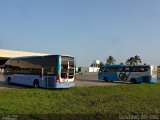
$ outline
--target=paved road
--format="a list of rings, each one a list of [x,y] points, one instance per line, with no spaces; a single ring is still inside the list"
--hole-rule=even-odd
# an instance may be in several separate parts
[[[79,86],[108,86],[121,85],[125,85],[130,84],[132,83],[117,82],[107,82],[98,80],[97,75],[77,75],[76,85]],[[28,88],[23,86],[17,85],[9,85],[5,83],[0,81],[0,89],[16,89],[14,88],[19,89]],[[158,81],[160,84],[160,79]]]
[[[96,86],[94,85],[99,86],[104,86],[119,85],[123,85],[130,84],[132,83],[126,82],[106,82],[102,80],[103,81],[99,80],[98,79],[97,75],[77,75],[77,79],[76,82],[77,86],[94,86],[92,85]],[[160,83],[160,79],[159,78],[157,82]]]
[[[115,82],[106,82],[102,80],[103,81],[99,80],[98,79],[97,75],[77,75],[77,79],[76,82],[77,86],[107,86],[116,85],[120,85],[131,84],[129,83]]]

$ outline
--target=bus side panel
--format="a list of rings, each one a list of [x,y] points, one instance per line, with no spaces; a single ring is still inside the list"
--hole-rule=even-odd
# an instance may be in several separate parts
[[[143,78],[145,77],[142,76],[137,77],[135,78],[137,83],[142,83],[143,82]]]
[[[130,81],[131,83],[130,79],[131,81],[131,78],[135,78],[136,82],[139,83],[156,83],[157,82],[157,78],[153,77],[151,77],[147,72],[144,74],[137,73],[137,77],[136,75],[133,75],[136,73],[131,73],[134,74],[130,76],[128,80]],[[141,75],[138,75],[139,74]]]
[[[42,82],[41,83],[41,87],[46,88],[55,88],[56,82],[56,76],[43,76]]]
[[[58,58],[58,62],[57,65],[58,63],[57,68],[58,75],[62,74],[61,73],[61,62],[62,60],[60,56]]]
[[[157,82],[157,78],[149,76],[140,76],[136,78],[136,82],[139,83],[156,83]]]
[[[143,82],[143,76],[146,76],[147,74],[148,73],[143,73],[143,74],[140,72],[126,72],[129,74],[125,74],[128,76],[128,80],[126,81],[131,82],[131,79],[135,79],[135,83],[136,82],[140,83]]]
[[[106,77],[107,77],[109,81],[116,81],[120,79],[117,77],[117,73],[115,72],[110,72],[108,73],[107,73]]]
[[[100,80],[104,80],[105,74],[103,73],[99,74],[98,75],[98,79]]]
[[[118,81],[119,79],[116,72],[111,72],[109,73],[108,71],[107,73],[103,73],[98,75],[98,79],[101,80],[105,80],[103,79],[108,78],[109,81]]]
[[[10,83],[12,83],[24,85],[33,86],[33,83],[35,79],[39,80],[40,83],[41,79],[39,75],[27,75],[19,74],[15,74],[13,75],[5,75],[5,80],[7,83],[7,80],[10,76],[11,80]]]
[[[157,78],[156,77],[152,77],[150,81],[150,83],[156,83],[157,82]]]

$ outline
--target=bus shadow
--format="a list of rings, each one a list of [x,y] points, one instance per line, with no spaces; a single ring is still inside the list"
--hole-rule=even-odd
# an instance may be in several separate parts
[[[12,84],[14,83],[10,84],[6,83],[2,81],[0,81],[0,89],[24,89],[31,88],[31,87],[23,85],[17,84]]]

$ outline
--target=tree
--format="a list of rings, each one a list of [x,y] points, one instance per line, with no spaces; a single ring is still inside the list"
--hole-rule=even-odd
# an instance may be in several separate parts
[[[94,66],[93,62],[90,66],[90,67],[94,67]]]
[[[101,64],[96,64],[97,68],[98,66],[99,68],[104,66],[104,63],[102,62],[99,63]],[[96,65],[92,63],[90,66],[90,67],[94,67]]]
[[[131,57],[128,59],[127,58],[126,64],[129,65],[139,65],[137,64],[141,63],[141,60],[140,56],[136,55],[137,56]]]
[[[126,64],[129,65],[135,65],[135,61],[134,57],[129,57],[131,58],[127,59]]]
[[[113,56],[109,56],[106,60],[106,64],[115,64],[116,62],[116,61]]]
[[[120,65],[124,65],[124,63],[122,62],[120,62]]]
[[[139,65],[137,64],[142,63],[140,56],[137,55],[134,57],[136,65]]]
[[[102,62],[100,62],[99,67],[100,68],[104,66],[104,63]]]

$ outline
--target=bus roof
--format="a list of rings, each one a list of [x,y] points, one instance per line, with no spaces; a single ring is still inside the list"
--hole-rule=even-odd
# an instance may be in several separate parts
[[[56,54],[58,55],[50,55],[38,56],[29,56],[17,57],[11,58],[12,60],[25,58],[35,58],[39,57],[52,56],[61,56],[70,57],[74,57],[69,55],[64,55],[58,54],[60,55]]]
[[[122,67],[125,66],[123,67],[128,66],[130,67],[131,66],[153,66],[151,65],[131,65],[121,64],[117,64],[109,65],[111,64],[107,64],[103,66],[106,67]]]

